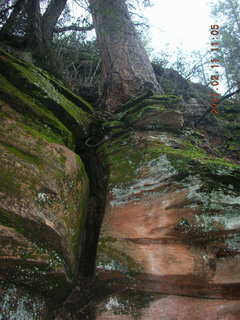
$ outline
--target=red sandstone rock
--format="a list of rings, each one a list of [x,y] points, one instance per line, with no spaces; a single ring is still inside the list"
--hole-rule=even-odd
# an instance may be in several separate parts
[[[139,315],[137,319],[142,320],[240,320],[240,302],[236,300],[234,301],[201,299],[184,297],[170,296],[166,296],[149,303],[148,307],[139,310]],[[96,319],[99,320],[135,320],[136,318],[130,311],[126,314],[121,314],[121,308],[117,309],[117,303],[121,304],[121,301],[112,298],[112,305],[109,298],[104,306],[106,311],[102,312],[100,311],[103,306],[99,307],[98,315]]]
[[[240,202],[238,194],[233,185],[237,186],[237,181],[232,180],[231,170],[228,166],[216,165],[215,170],[200,153],[196,159],[184,146],[185,140],[170,133],[139,133],[131,134],[126,143],[119,139],[106,146],[107,162],[110,168],[110,175],[108,201],[100,235],[97,264],[100,269],[121,272],[128,274],[136,280],[136,286],[144,291],[217,298],[226,297],[230,298],[239,297],[240,281],[239,259],[238,252],[239,216],[235,208]],[[221,181],[221,172],[231,176],[232,185]],[[215,182],[215,176],[219,176],[219,181]]]

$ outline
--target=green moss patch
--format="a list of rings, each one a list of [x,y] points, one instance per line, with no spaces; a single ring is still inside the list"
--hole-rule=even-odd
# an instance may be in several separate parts
[[[135,111],[135,112],[130,113],[129,115],[124,117],[124,121],[128,124],[133,124],[139,120],[144,119],[144,118],[149,116],[149,114],[152,114],[157,117],[160,117],[162,112],[166,110],[166,108],[164,105],[156,104],[154,105],[147,105],[147,106]]]
[[[19,148],[13,146],[3,142],[1,142],[4,147],[10,152],[15,155],[19,158],[31,163],[38,165],[40,165],[42,164],[42,160],[36,156],[33,155],[24,151]]]
[[[60,142],[65,144],[71,148],[73,147],[73,141],[71,132],[47,109],[41,105],[35,103],[35,99],[21,92],[3,77],[0,74],[0,93],[4,99],[6,101],[15,109],[22,114],[22,121],[31,127],[35,129],[41,134],[47,137],[52,138],[56,142]]]
[[[127,107],[121,109],[119,113],[117,115],[117,119],[121,120],[127,123],[138,120],[148,111],[152,110],[156,111],[158,110],[159,112],[170,109],[171,110],[177,110],[180,99],[179,97],[172,95],[160,95],[158,96],[152,96],[150,97],[137,102],[138,103],[127,104],[126,103]]]
[[[172,137],[172,139],[165,137],[169,141],[173,140],[173,146],[169,145],[162,140],[156,137],[155,139],[141,138],[133,133],[132,134],[128,134],[108,142],[99,148],[99,152],[103,152],[106,156],[106,161],[110,168],[110,186],[115,187],[118,185],[125,186],[132,183],[141,173],[141,168],[147,166],[151,161],[155,161],[164,155],[175,169],[178,175],[182,175],[199,174],[219,177],[228,177],[237,181],[240,179],[240,166],[227,159],[211,155],[199,147],[186,140]],[[158,165],[161,166],[160,162]]]
[[[13,196],[17,197],[17,196],[21,191],[21,187],[20,183],[15,180],[15,175],[13,172],[9,172],[9,171],[5,169],[0,166],[0,192],[4,192],[5,193],[7,189],[9,191],[7,192]]]
[[[81,138],[87,134],[88,128],[94,119],[90,114],[92,111],[92,107],[81,98],[73,94],[59,82],[57,80],[53,79],[44,71],[37,68],[32,65],[24,63],[1,50],[0,51],[0,58],[1,64],[0,69],[1,75],[1,94],[5,100],[13,105],[13,107],[20,108],[22,112],[29,112],[29,109],[42,120],[47,115],[52,120],[53,116],[58,119],[76,136]]]

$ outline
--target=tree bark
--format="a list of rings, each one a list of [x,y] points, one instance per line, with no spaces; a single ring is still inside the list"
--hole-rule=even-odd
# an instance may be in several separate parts
[[[26,9],[28,17],[28,25],[26,30],[26,34],[27,46],[32,49],[32,50],[41,54],[43,53],[44,49],[43,37],[41,21],[40,2],[40,0],[29,0],[27,4]]]
[[[125,0],[89,0],[90,8],[92,14],[93,20],[97,35],[97,39],[101,54],[102,64],[103,88],[104,99],[107,109],[113,112],[117,110],[119,105],[125,102],[131,97],[143,93],[146,89],[150,89],[154,92],[164,93],[157,80],[150,61],[132,22],[128,10]]]
[[[52,42],[54,30],[58,20],[67,3],[67,0],[51,0],[42,18],[42,25],[44,37],[44,39],[46,43],[50,43]]]
[[[40,8],[40,0],[17,0],[9,17],[0,32],[0,39],[6,40],[10,39],[13,41],[14,37],[16,38],[15,42],[19,41],[19,46],[25,49],[30,49],[38,63],[49,71],[60,77],[61,75],[59,71],[59,63],[54,55],[52,43],[54,31],[58,20],[65,7],[67,0],[50,0],[45,12],[42,16]],[[21,30],[18,27],[19,21],[24,23]],[[14,35],[14,33],[18,34],[20,30],[23,36]]]

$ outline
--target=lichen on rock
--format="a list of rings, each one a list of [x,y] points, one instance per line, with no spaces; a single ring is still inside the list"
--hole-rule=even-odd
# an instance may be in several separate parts
[[[18,288],[14,285],[10,285],[2,284],[1,289],[0,301],[1,309],[0,320],[6,320],[4,319],[13,320],[24,320],[28,319],[37,320],[45,320],[48,312],[47,307],[44,300],[41,296],[28,291],[24,288]]]
[[[1,147],[2,155],[0,167],[1,182],[1,218],[3,239],[7,238],[8,248],[1,246],[1,255],[5,257],[1,264],[1,270],[5,273],[7,268],[10,279],[16,275],[16,270],[19,265],[24,265],[20,272],[28,265],[42,269],[44,273],[54,272],[66,281],[70,281],[76,272],[79,254],[79,240],[86,213],[86,203],[88,195],[88,181],[83,164],[77,155],[64,146],[49,142],[40,136],[34,136],[15,120],[2,119],[1,124],[3,131],[1,138]],[[36,271],[33,280],[30,275],[28,281],[33,282],[38,280]],[[15,280],[21,282],[19,275]],[[10,261],[18,260],[17,264]]]
[[[109,180],[107,202],[107,206],[100,235],[100,241],[97,261],[103,273],[110,267],[107,261],[111,261],[111,272],[123,270],[122,273],[132,272],[130,265],[127,261],[132,261],[136,274],[147,279],[154,277],[192,277],[198,281],[212,282],[219,284],[220,265],[228,265],[233,256],[238,255],[236,248],[240,232],[239,223],[239,192],[240,166],[230,159],[215,154],[216,150],[211,153],[205,149],[210,145],[205,135],[197,130],[178,126],[177,132],[170,127],[156,126],[153,131],[147,124],[157,120],[148,116],[135,106],[131,107],[120,120],[127,126],[132,110],[139,115],[138,124],[142,120],[143,126],[132,125],[129,132],[105,142],[99,147],[98,151],[109,168]],[[224,267],[225,273],[221,272],[226,284],[232,283],[232,276],[228,267]],[[159,119],[165,111],[159,110]],[[121,256],[130,258],[124,260]],[[101,245],[101,238],[105,245]]]
[[[82,99],[74,95],[59,82],[40,69],[8,54],[1,49],[0,86],[0,148],[1,152],[0,169],[0,244],[0,276],[7,283],[14,283],[19,288],[24,285],[30,290],[35,290],[44,296],[57,301],[65,296],[70,289],[77,273],[83,238],[89,192],[89,180],[82,160],[75,152],[75,141],[79,145],[86,139],[89,127],[93,121],[91,106]]]

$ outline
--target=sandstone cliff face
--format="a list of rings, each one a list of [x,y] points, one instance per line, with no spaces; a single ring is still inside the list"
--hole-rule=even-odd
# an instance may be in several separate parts
[[[240,220],[240,196],[239,192],[240,166],[229,158],[223,157],[216,147],[213,152],[206,132],[185,127],[183,114],[177,110],[177,101],[172,96],[147,99],[138,106],[132,105],[119,116],[120,121],[127,123],[131,130],[119,137],[106,142],[98,149],[110,171],[106,211],[101,230],[98,248],[97,267],[99,278],[108,287],[109,280],[116,291],[111,295],[99,307],[98,319],[135,319],[134,312],[142,308],[142,313],[138,314],[138,319],[159,319],[160,315],[168,319],[238,319],[240,314],[238,301],[230,304],[223,300],[212,304],[199,299],[185,300],[192,306],[186,311],[178,309],[179,299],[172,297],[162,299],[150,295],[158,293],[210,298],[239,298],[240,278],[239,252]],[[118,292],[126,288],[148,293],[145,306],[133,307],[138,305],[138,299],[130,299]],[[196,316],[188,315],[190,309]],[[115,312],[123,316],[114,316]]]
[[[0,275],[2,286],[2,319],[40,319],[36,313],[44,314],[40,309],[45,309],[42,298],[35,298],[27,291],[33,289],[36,294],[58,300],[66,295],[70,288],[78,270],[80,251],[84,234],[84,228],[89,190],[89,182],[82,159],[74,152],[76,139],[82,139],[86,137],[91,120],[91,108],[88,104],[65,89],[61,84],[39,69],[9,55],[5,51],[0,51],[0,106],[1,110],[0,125],[1,136],[0,141],[1,158],[0,164]],[[19,308],[23,301],[30,303],[34,299],[41,302],[35,304],[39,306],[33,313],[26,318],[19,316]],[[21,285],[27,290],[25,296]],[[14,298],[20,292],[21,298]],[[9,300],[15,299],[15,303]],[[10,285],[15,284],[17,288]]]
[[[45,72],[0,50],[0,235],[0,320],[43,320],[48,319],[49,302],[61,304],[75,284],[74,289],[59,311],[55,311],[55,319],[79,319],[90,316],[97,319],[153,319],[237,320],[240,316],[239,291],[240,287],[239,247],[240,231],[240,167],[239,131],[237,122],[239,106],[228,105],[218,118],[210,117],[198,128],[188,126],[197,114],[193,112],[194,101],[184,104],[183,100],[174,95],[144,96],[133,99],[120,108],[113,121],[97,118],[89,104],[69,91],[58,81]],[[96,244],[99,224],[105,195],[101,187],[107,182],[107,200],[98,243],[96,262],[97,278],[92,278],[90,287],[88,280],[81,278],[91,263],[80,259],[81,252],[94,263],[94,251],[91,246]],[[102,203],[99,207],[96,203],[100,198]],[[199,116],[203,107],[198,105]],[[100,174],[103,165],[106,172]],[[84,156],[78,153],[85,149]],[[79,264],[82,273],[79,278]]]
[[[106,161],[110,169],[108,204],[105,215],[102,230],[102,238],[103,248],[117,247],[139,264],[139,270],[150,275],[189,275],[209,279],[213,279],[222,257],[232,255],[237,259],[237,238],[239,227],[239,195],[238,188],[240,176],[239,166],[228,159],[212,155],[204,150],[202,146],[207,141],[198,130],[183,129],[183,120],[179,112],[164,109],[160,104],[164,103],[162,97],[158,100],[160,106],[155,108],[150,114],[137,110],[142,118],[131,124],[133,131],[119,138],[111,140],[100,147],[99,152],[107,156]],[[168,120],[168,129],[162,126],[161,122],[167,114]]]

